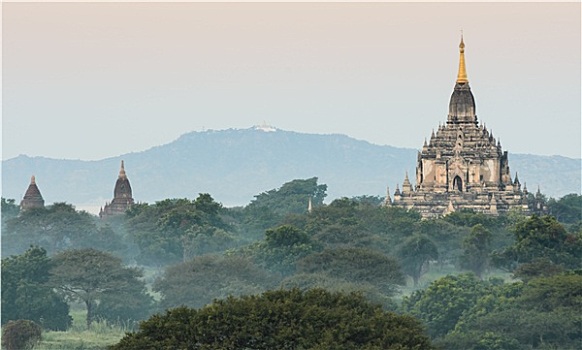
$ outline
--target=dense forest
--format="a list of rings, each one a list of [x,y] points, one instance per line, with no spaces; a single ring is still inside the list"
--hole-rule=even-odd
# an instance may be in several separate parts
[[[529,349],[580,349],[582,336],[582,196],[573,193],[558,199],[544,198],[547,215],[527,215],[518,211],[494,217],[463,210],[437,219],[422,219],[417,211],[381,206],[382,198],[370,196],[337,199],[325,204],[327,186],[315,178],[294,180],[260,194],[244,207],[226,208],[204,192],[194,199],[182,198],[135,204],[123,215],[103,220],[63,202],[21,212],[13,199],[2,199],[2,304],[3,346],[8,349],[39,344],[41,332],[67,331],[73,324],[72,309],[83,310],[85,328],[91,329],[101,322],[124,323],[132,332],[107,345],[112,349],[241,349]]]

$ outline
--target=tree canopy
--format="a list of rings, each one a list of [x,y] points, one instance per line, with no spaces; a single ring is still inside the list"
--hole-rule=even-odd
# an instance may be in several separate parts
[[[138,350],[161,349],[329,349],[349,350],[354,349],[433,349],[420,324],[411,317],[384,311],[379,307],[371,305],[359,295],[353,294],[330,293],[320,288],[303,292],[297,289],[266,292],[258,296],[231,297],[216,301],[212,304],[199,310],[182,307],[170,310],[162,315],[156,315],[141,324],[137,332],[128,334],[110,349]]]
[[[56,293],[48,283],[51,262],[45,249],[38,247],[32,247],[22,254],[2,259],[1,298],[2,311],[1,316],[2,323],[24,319],[31,320],[45,328],[53,330],[67,330],[70,326],[73,320],[69,315],[69,307],[63,298]]]
[[[147,296],[144,282],[140,278],[143,272],[136,268],[123,267],[121,259],[108,253],[89,248],[84,249],[69,250],[59,253],[53,257],[54,263],[50,271],[50,283],[70,299],[84,303],[87,309],[86,322],[88,329],[94,319],[95,309],[100,302],[113,302],[116,296],[126,296],[118,301],[122,304],[121,308],[127,308],[129,301],[137,295],[133,301],[139,300],[143,302],[135,307],[146,311],[151,304],[151,298]]]

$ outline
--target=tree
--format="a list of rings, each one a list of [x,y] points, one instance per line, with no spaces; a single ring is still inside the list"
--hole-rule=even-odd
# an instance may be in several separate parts
[[[224,298],[231,295],[257,294],[275,286],[279,280],[260,267],[256,265],[248,259],[234,256],[225,257],[214,255],[204,255],[183,263],[166,268],[164,274],[153,283],[153,290],[161,294],[160,305],[162,309],[172,308],[182,305],[198,308],[207,305],[217,298]]]
[[[383,309],[393,311],[397,310],[397,306],[393,300],[376,286],[368,282],[353,282],[340,277],[333,277],[328,274],[319,272],[311,273],[302,273],[300,272],[286,278],[280,283],[279,287],[283,289],[291,289],[298,288],[304,291],[316,288],[322,288],[330,292],[335,293],[339,292],[344,293],[359,293],[369,301],[374,304],[381,305]]]
[[[416,235],[407,239],[400,247],[397,252],[397,255],[402,266],[403,271],[408,275],[412,277],[415,288],[418,284],[418,282],[423,273],[423,269],[429,261],[438,259],[438,251],[436,245],[428,237],[421,235]]]
[[[472,227],[470,234],[463,240],[463,254],[460,259],[461,267],[472,271],[480,280],[488,267],[491,241],[491,234],[482,224],[478,224]]]
[[[3,222],[8,219],[16,217],[19,213],[20,209],[18,205],[15,204],[15,200],[13,199],[7,199],[3,197],[2,196],[0,200],[1,206],[1,212],[2,222]]]
[[[437,247],[439,257],[438,261],[441,268],[447,265],[456,265],[460,256],[462,255],[462,249],[461,247],[463,238],[469,234],[469,228],[465,226],[459,226],[443,219],[444,218],[434,218],[420,221],[417,225],[417,233],[431,238]]]
[[[47,207],[30,209],[23,212],[18,216],[6,221],[2,234],[2,255],[20,254],[31,245],[43,247],[50,254],[67,249],[91,247],[105,250],[113,249],[116,253],[125,250],[121,237],[110,229],[98,227],[96,217],[84,211],[77,211],[74,206],[66,203],[55,203]]]
[[[398,263],[395,259],[387,256],[380,252],[363,248],[338,248],[336,249],[327,249],[319,253],[314,253],[305,257],[298,261],[298,272],[303,273],[321,273],[334,278],[342,279],[349,282],[357,284],[359,283],[372,285],[376,287],[383,293],[389,296],[393,295],[399,285],[405,284],[405,280]]]
[[[229,254],[236,255],[251,259],[261,266],[269,271],[286,276],[294,273],[296,269],[296,264],[297,260],[311,253],[317,249],[316,244],[309,238],[305,232],[293,226],[288,225],[284,225],[266,231],[264,240],[239,248]]]
[[[320,288],[303,292],[297,289],[266,292],[259,296],[230,297],[225,300],[219,300],[199,311],[183,307],[167,311],[165,315],[156,315],[141,324],[137,332],[128,334],[117,344],[111,347],[112,350],[153,349],[316,349],[428,349],[433,348],[418,322],[411,317],[383,311],[380,307],[371,305],[359,295],[353,294],[330,293]]]
[[[28,320],[18,320],[9,322],[2,328],[2,345],[5,350],[26,350],[31,349],[41,340],[42,329],[39,325],[32,321]]]
[[[474,306],[463,313],[452,332],[448,334],[440,345],[444,348],[483,349],[579,349],[582,332],[580,326],[580,311],[582,307],[582,276],[570,272],[549,277],[535,278],[525,283],[518,283],[498,285],[489,288],[489,293],[482,295]]]
[[[2,259],[1,299],[2,311],[1,315],[2,323],[24,319],[33,321],[48,329],[65,331],[71,326],[72,319],[69,315],[69,305],[47,284],[49,277],[50,262],[45,249],[38,247],[31,247],[23,254]]]
[[[314,206],[321,206],[326,195],[327,187],[325,184],[317,185],[317,177],[307,179],[299,179],[293,180],[282,185],[281,188],[263,193],[256,196],[249,206],[255,205],[272,207],[277,212],[281,214],[294,213],[305,213],[307,210],[307,205],[310,197]]]
[[[53,257],[54,264],[50,271],[50,283],[70,299],[84,303],[87,309],[86,324],[89,329],[94,318],[94,314],[97,304],[108,296],[116,294],[126,296],[131,299],[135,294],[142,295],[146,293],[145,284],[139,278],[143,276],[141,270],[134,268],[129,268],[122,265],[121,259],[108,253],[89,248],[85,249],[67,250],[59,253]],[[121,304],[129,301],[120,300]]]
[[[550,214],[555,217],[559,221],[563,223],[569,224],[573,224],[582,221],[582,195],[574,193],[563,196],[558,200],[553,199],[553,198],[549,200],[547,205]]]
[[[582,256],[582,235],[569,234],[564,227],[553,216],[545,216],[541,217],[534,215],[527,220],[519,221],[514,227],[515,243],[502,251],[498,251],[494,253],[495,263],[498,266],[507,268],[512,271],[521,264],[534,262],[535,260],[543,258],[549,259],[554,264],[561,265],[566,268],[573,269],[582,267],[580,256]]]
[[[221,245],[220,241],[230,233],[230,227],[223,221],[221,216],[222,206],[218,203],[208,194],[200,194],[196,200],[182,199],[168,199],[157,202],[153,205],[141,204],[132,206],[128,211],[126,225],[129,234],[133,237],[139,248],[140,253],[137,259],[141,264],[158,266],[170,264],[188,260],[199,250],[198,243],[212,237],[216,232],[217,246]],[[207,237],[197,237],[202,233]],[[231,245],[229,241],[225,246]]]
[[[479,298],[489,293],[493,284],[490,282],[479,281],[473,274],[464,274],[456,276],[447,276],[439,279],[431,283],[427,289],[414,291],[409,297],[404,297],[402,305],[403,310],[422,320],[426,326],[429,334],[433,338],[442,337],[454,328],[462,314],[472,308],[477,302]]]

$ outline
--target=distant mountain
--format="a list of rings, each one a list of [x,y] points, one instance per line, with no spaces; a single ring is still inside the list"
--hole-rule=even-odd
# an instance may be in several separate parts
[[[343,135],[306,134],[261,127],[246,129],[234,129],[187,133],[171,143],[143,151],[97,161],[63,160],[38,157],[19,156],[2,162],[2,196],[20,201],[29,183],[31,175],[36,175],[36,181],[47,203],[63,201],[82,207],[97,207],[112,199],[121,159],[125,160],[125,167],[133,189],[135,201],[150,202],[167,198],[194,198],[200,193],[209,193],[217,200],[228,206],[248,204],[256,194],[278,187],[292,179],[318,177],[320,182],[328,185],[328,201],[344,196],[371,195],[384,196],[388,185],[394,191],[396,183],[402,183],[406,171],[414,178],[417,150],[375,145]],[[510,153],[509,160],[512,173],[518,172],[521,183],[527,183],[529,191],[536,191],[538,184],[544,194],[557,198],[569,193],[581,193],[581,160],[557,156],[541,156]]]

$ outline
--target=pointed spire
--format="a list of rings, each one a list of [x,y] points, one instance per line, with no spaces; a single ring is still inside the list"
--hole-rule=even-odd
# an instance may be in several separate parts
[[[391,200],[389,187],[387,187],[386,198],[385,196],[384,206],[389,207],[387,206],[391,206],[392,202]]]
[[[125,178],[126,176],[125,170],[124,167],[124,162],[125,161],[121,160],[121,165],[119,175],[120,178]]]
[[[412,186],[409,180],[408,171],[406,171],[405,178],[402,186],[404,187],[402,189],[403,193],[412,192],[413,190]]]
[[[467,75],[466,71],[465,62],[464,51],[465,45],[463,40],[463,36],[461,33],[461,41],[459,47],[460,54],[459,63],[459,68],[457,80],[456,82],[459,83],[468,83]]]
[[[36,184],[35,180],[35,176],[33,175],[31,176],[31,180],[30,184],[32,185]]]
[[[514,182],[514,184],[520,184],[518,177],[518,173],[516,171]]]

